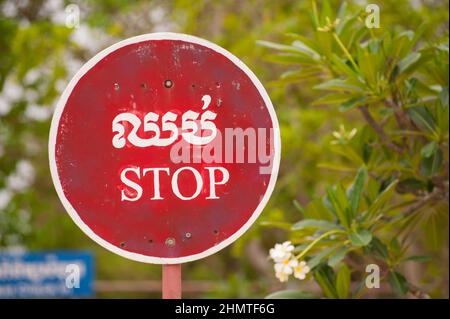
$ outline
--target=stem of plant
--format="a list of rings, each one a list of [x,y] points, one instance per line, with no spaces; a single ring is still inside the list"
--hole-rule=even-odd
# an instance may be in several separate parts
[[[331,230],[333,231],[329,231],[323,234],[317,238],[306,247],[300,254],[295,257],[298,259],[300,259],[305,256],[308,251],[313,248],[313,246],[317,244],[319,241],[328,236],[333,234],[340,233],[345,233],[344,231],[340,230]]]
[[[356,63],[351,55],[345,46],[340,39],[336,32],[333,32],[332,34],[334,38],[344,53],[352,64],[356,71],[357,70],[359,69]]]
[[[359,109],[363,116],[366,121],[374,130],[378,135],[380,139],[380,142],[384,144],[393,151],[399,153],[400,153],[404,150],[401,147],[389,141],[389,137],[387,135],[384,131],[382,127],[378,125],[378,124],[372,116],[366,104],[359,107]]]

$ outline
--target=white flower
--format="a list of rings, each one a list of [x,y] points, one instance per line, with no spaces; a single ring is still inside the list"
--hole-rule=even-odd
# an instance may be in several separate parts
[[[165,19],[166,14],[166,10],[163,7],[159,6],[151,10],[150,11],[148,15],[148,16],[152,23],[157,24],[163,22]]]
[[[50,108],[36,105],[35,104],[30,104],[26,109],[24,115],[26,119],[37,121],[45,121],[51,117],[52,111]]]
[[[22,191],[26,188],[28,187],[28,183],[26,180],[22,179],[17,175],[15,174],[11,174],[13,175],[8,176],[7,181],[7,187],[15,191]]]
[[[24,83],[27,85],[31,85],[35,83],[38,79],[42,77],[42,73],[40,69],[36,68],[29,70],[24,77]]]
[[[61,93],[63,92],[67,85],[67,81],[62,79],[60,79],[56,81],[55,86],[56,90]]]
[[[275,276],[281,281],[279,282],[284,282],[288,280],[289,276],[294,272],[295,267],[297,267],[298,263],[297,259],[293,258],[294,259],[286,259],[280,262],[276,263],[275,263],[274,267],[275,271]]]
[[[11,1],[6,1],[1,8],[1,13],[7,17],[14,17],[17,15],[18,11],[18,5],[14,2],[16,1],[9,0]]]
[[[11,77],[9,77],[5,80],[2,91],[2,96],[3,94],[4,98],[10,102],[16,102],[22,98],[23,96],[23,88]]]
[[[294,277],[295,277],[301,280],[305,279],[306,275],[310,270],[305,261],[302,261],[296,265],[293,270],[294,270]]]
[[[32,89],[26,89],[24,93],[25,100],[30,103],[34,102],[39,98],[39,94],[36,90]]]
[[[294,249],[294,247],[291,243],[290,241],[287,241],[281,244],[276,244],[274,248],[270,249],[269,254],[270,252],[270,257],[277,263],[282,262],[285,260],[290,258]]]
[[[10,102],[1,95],[0,96],[0,116],[3,116],[8,114],[12,107]]]
[[[65,22],[66,18],[66,14],[64,6],[64,1],[62,0],[50,0],[46,1],[42,4],[39,12],[41,16],[49,17],[53,23],[63,25]]]
[[[72,55],[68,54],[64,54],[63,58],[65,62],[65,65],[68,77],[72,77],[81,67],[83,65],[82,62]]]
[[[151,9],[148,15],[150,21],[153,26],[153,32],[164,31],[170,31],[176,29],[176,25],[174,22],[170,21],[167,10],[164,7],[158,6],[152,9]]]
[[[7,207],[11,200],[13,195],[11,191],[7,189],[1,189],[0,192],[0,210],[1,210]]]
[[[85,24],[81,24],[79,27],[75,28],[70,37],[70,39],[74,42],[79,46],[91,52],[95,52],[99,50],[112,40],[107,34],[103,33],[100,29],[92,28]]]
[[[34,178],[35,173],[34,168],[31,163],[27,160],[21,160],[17,163],[16,167],[16,171],[18,175],[24,179],[31,180],[35,179]]]
[[[16,166],[16,171],[7,178],[7,186],[10,190],[19,192],[23,191],[31,185],[33,181],[35,176],[35,172],[33,166],[29,161],[25,160],[20,160]]]
[[[339,131],[334,131],[332,134],[335,139],[336,140],[331,141],[331,144],[335,145],[340,144],[344,144],[351,140],[356,134],[358,129],[354,128],[351,131],[347,132],[344,125],[341,124],[339,128]]]

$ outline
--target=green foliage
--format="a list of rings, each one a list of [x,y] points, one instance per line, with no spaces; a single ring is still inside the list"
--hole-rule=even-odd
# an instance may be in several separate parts
[[[296,246],[295,252],[307,261],[325,296],[335,298],[359,296],[368,291],[354,286],[363,282],[365,264],[375,262],[381,266],[383,284],[393,282],[393,293],[412,292],[414,285],[404,285],[403,278],[424,288],[431,296],[448,297],[448,261],[443,252],[448,246],[448,1],[421,1],[413,9],[409,0],[382,1],[381,10],[381,29],[368,29],[364,26],[365,12],[361,2],[268,0],[247,1],[183,0],[127,1],[123,0],[75,1],[81,8],[80,29],[69,29],[55,17],[64,12],[65,0],[57,10],[46,7],[46,1],[0,1],[0,111],[8,91],[19,88],[19,94],[6,105],[7,112],[0,112],[0,198],[8,205],[0,208],[0,247],[21,246],[30,249],[90,249],[95,252],[98,280],[160,280],[160,267],[130,262],[98,247],[77,228],[64,212],[49,177],[47,151],[49,116],[29,119],[28,112],[33,105],[48,116],[57,99],[75,71],[97,52],[111,44],[127,37],[154,31],[172,31],[193,34],[217,43],[243,60],[268,88],[280,122],[282,145],[282,161],[278,181],[273,195],[261,218],[261,227],[255,226],[231,247],[204,260],[184,266],[183,272],[185,280],[206,280],[213,284],[209,291],[192,293],[185,296],[226,297],[264,296],[280,287],[272,276],[272,267],[265,256],[269,248],[288,236]],[[31,163],[35,169],[34,179],[23,190],[3,193],[22,159]],[[322,297],[309,282],[299,282],[301,292],[282,294],[283,298]],[[414,277],[404,271],[406,265],[421,274]],[[16,8],[15,12],[6,14],[6,3]],[[124,296],[124,293],[111,292],[108,296]],[[78,41],[88,35],[89,42]]]
[[[332,162],[319,163],[320,167],[341,172],[345,179],[326,187],[323,198],[310,200],[302,210],[303,219],[291,225],[290,240],[296,244],[296,258],[307,260],[314,278],[327,298],[345,298],[351,295],[351,277],[363,280],[365,276],[364,265],[375,261],[387,275],[384,279],[391,287],[393,293],[401,296],[407,293],[415,293],[415,289],[401,272],[405,261],[421,261],[422,257],[404,257],[409,252],[423,245],[422,237],[428,247],[423,252],[433,261],[434,250],[448,249],[448,244],[439,234],[448,233],[448,109],[448,74],[449,70],[448,43],[448,30],[441,35],[425,38],[426,24],[412,31],[389,25],[376,29],[367,29],[363,11],[344,2],[336,9],[327,1],[321,1],[320,9],[313,0],[311,13],[312,31],[308,34],[287,34],[292,41],[288,45],[259,40],[260,45],[279,52],[269,56],[271,61],[291,65],[292,69],[280,75],[280,83],[284,85],[308,82],[317,91],[311,100],[311,107],[325,107],[331,112],[336,108],[343,118],[359,119],[353,122],[354,128],[348,132],[342,124],[339,131],[335,131],[327,151],[336,154]],[[353,181],[347,181],[349,173],[354,174]]]
[[[296,290],[282,290],[284,291],[279,291],[271,294],[266,297],[266,299],[312,299],[317,297],[307,292]]]

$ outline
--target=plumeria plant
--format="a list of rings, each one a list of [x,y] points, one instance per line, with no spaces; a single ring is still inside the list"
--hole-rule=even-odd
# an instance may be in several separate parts
[[[448,30],[436,31],[436,39],[423,39],[421,35],[427,27],[426,22],[413,31],[387,25],[377,29],[368,28],[366,22],[368,16],[364,9],[344,3],[334,11],[327,1],[321,1],[320,8],[313,0],[311,11],[311,34],[287,34],[292,42],[286,45],[260,40],[261,45],[279,51],[268,59],[293,66],[282,75],[278,84],[311,85],[317,90],[317,95],[312,97],[310,107],[326,107],[346,113],[344,120],[352,119],[350,128],[343,125],[330,135],[330,151],[336,154],[334,162],[318,164],[325,170],[334,170],[342,173],[342,179],[324,190],[324,195],[301,205],[295,199],[294,203],[302,217],[297,223],[280,225],[288,230],[289,241],[277,245],[269,252],[274,264],[276,278],[285,283],[291,275],[299,279],[312,279],[321,287],[323,297],[332,298],[362,297],[371,288],[366,285],[367,265],[375,264],[380,270],[380,281],[386,295],[429,297],[433,288],[419,287],[422,278],[411,280],[403,272],[406,262],[426,262],[420,266],[424,271],[428,261],[439,260],[441,251],[448,251],[448,208],[449,194],[448,171],[449,104],[448,100],[449,68]],[[297,292],[277,292],[273,297],[304,297],[306,292]]]
[[[292,273],[296,279],[297,278],[301,280],[305,279],[306,275],[310,270],[305,261],[300,261],[299,263],[298,257],[293,254],[294,247],[290,241],[287,241],[281,244],[276,244],[275,247],[270,250],[270,256],[275,263],[274,267],[275,271],[275,276],[282,282],[286,282]]]

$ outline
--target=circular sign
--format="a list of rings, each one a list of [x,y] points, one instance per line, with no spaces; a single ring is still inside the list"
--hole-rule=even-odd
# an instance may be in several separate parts
[[[81,68],[66,88],[58,104],[52,121],[49,143],[50,167],[55,188],[64,206],[76,224],[93,240],[113,252],[130,259],[143,262],[163,264],[183,263],[209,256],[233,242],[249,228],[264,208],[274,188],[280,162],[280,142],[278,122],[270,99],[258,79],[239,59],[219,46],[193,36],[171,33],[154,33],[131,38],[115,44],[96,55]]]

